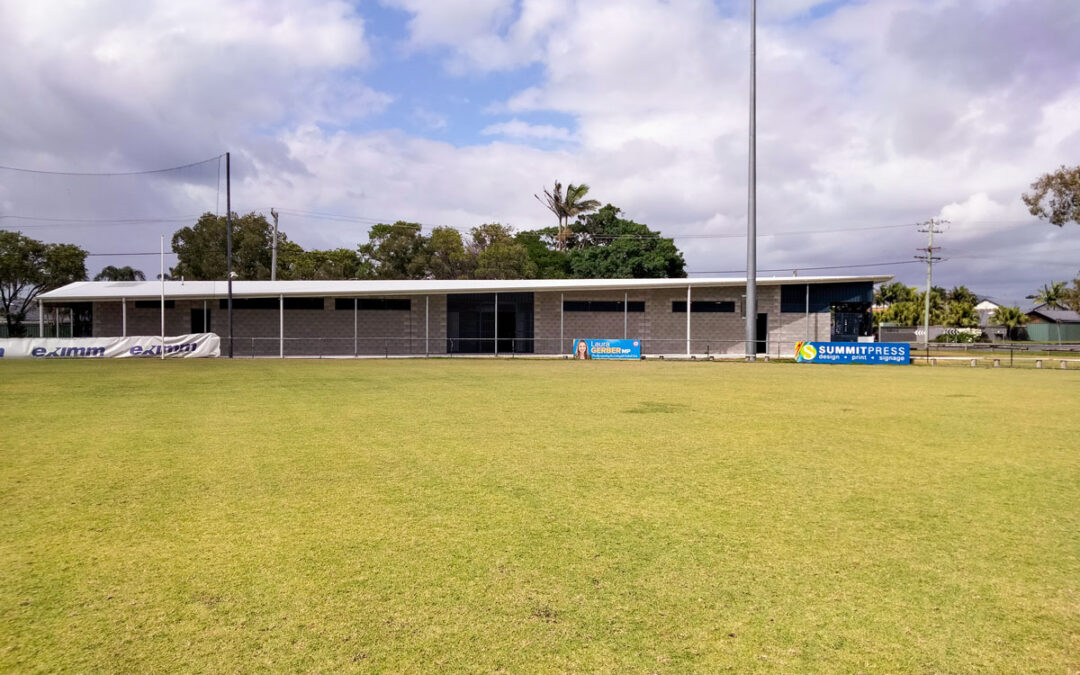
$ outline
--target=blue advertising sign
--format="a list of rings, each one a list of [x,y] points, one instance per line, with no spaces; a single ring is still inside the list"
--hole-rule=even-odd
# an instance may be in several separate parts
[[[839,364],[861,363],[866,364],[910,364],[910,345],[906,343],[845,343],[823,342],[799,342],[796,346],[796,362]]]
[[[593,339],[575,339],[574,344],[574,359],[632,359],[637,360],[641,358],[641,347],[640,340],[622,339],[611,340]]]

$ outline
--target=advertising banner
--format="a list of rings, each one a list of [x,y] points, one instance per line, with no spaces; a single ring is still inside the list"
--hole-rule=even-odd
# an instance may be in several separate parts
[[[137,336],[131,337],[96,338],[38,338],[0,339],[0,359],[103,358],[160,358],[162,354],[162,338],[157,336]],[[164,343],[164,353],[166,358],[199,358],[220,356],[220,338],[211,332],[178,336],[166,336]]]
[[[910,345],[906,343],[848,343],[826,342],[799,342],[796,346],[796,362],[839,364],[910,364]]]
[[[641,356],[641,347],[640,340],[624,339],[575,339],[574,344],[574,359],[624,359],[639,360]]]

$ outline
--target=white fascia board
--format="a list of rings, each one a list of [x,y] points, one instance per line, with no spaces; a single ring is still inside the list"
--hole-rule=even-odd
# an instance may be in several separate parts
[[[746,278],[701,277],[697,278],[624,279],[470,280],[332,281],[234,281],[233,298],[279,297],[349,297],[508,292],[574,292],[684,288],[744,287]],[[151,299],[161,297],[162,290],[160,281],[140,282],[77,282],[38,296],[45,302],[115,301],[122,299]],[[171,299],[222,299],[228,296],[227,282],[221,281],[166,281],[164,291],[165,297]],[[869,276],[791,277],[758,277],[758,286],[798,285],[853,282],[879,282],[891,280],[891,275]]]

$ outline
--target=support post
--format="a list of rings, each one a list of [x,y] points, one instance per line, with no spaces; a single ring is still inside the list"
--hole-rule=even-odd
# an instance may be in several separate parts
[[[211,332],[211,328],[209,324],[208,318],[208,305],[207,300],[203,299],[203,332],[207,333]]]
[[[565,353],[564,326],[564,293],[560,293],[560,342],[558,350],[559,353]]]
[[[161,305],[161,359],[165,359],[165,277],[164,254],[164,235],[161,235],[161,271],[160,275],[161,283],[161,297],[160,301]]]
[[[498,354],[498,293],[493,294],[495,298],[494,309],[494,354],[497,358]]]
[[[358,357],[358,298],[354,297],[353,317],[354,329],[354,358]]]
[[[750,51],[749,134],[748,199],[746,294],[746,349],[748,361],[756,361],[756,319],[757,313],[756,270],[756,4],[756,0],[751,0]]]
[[[810,285],[806,283],[805,304],[806,335],[806,341],[810,342],[810,314],[809,310],[810,294]]]
[[[127,313],[126,298],[122,298],[122,337],[127,337]]]
[[[284,358],[284,297],[282,293],[279,297],[279,358]]]
[[[691,353],[691,286],[688,285],[687,289],[686,308],[687,317],[686,320],[686,353],[689,357]]]
[[[624,292],[624,332],[623,339],[627,339],[628,321],[628,292]]]
[[[430,306],[430,295],[425,296],[425,356],[429,356],[430,354],[429,332]]]
[[[231,207],[231,157],[229,152],[226,152],[226,182],[227,204],[226,250],[227,264],[227,315],[229,344],[228,353],[228,358],[233,358],[234,351],[233,346],[234,337],[233,330],[233,299],[232,276],[232,230]]]
[[[45,338],[44,331],[43,302],[39,298],[38,303],[38,323],[39,333],[38,338]]]

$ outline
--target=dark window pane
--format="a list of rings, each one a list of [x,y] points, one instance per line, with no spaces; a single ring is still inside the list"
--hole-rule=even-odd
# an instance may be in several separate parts
[[[735,305],[734,301],[691,301],[691,311],[694,313],[735,313]],[[672,301],[672,313],[686,313],[686,301]]]
[[[161,305],[161,300],[136,300],[134,303],[135,309],[160,309]],[[165,309],[173,309],[175,306],[175,300],[165,300]]]
[[[564,311],[569,312],[617,312],[622,313],[624,309],[622,301],[599,301],[595,300],[591,301],[564,301],[563,306]],[[631,301],[627,303],[626,312],[636,313],[645,312],[645,301]]]
[[[287,310],[320,310],[324,309],[324,299],[321,297],[288,297],[284,299],[284,308]]]

